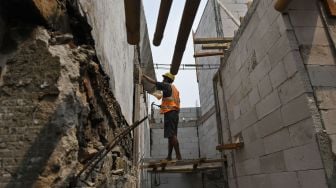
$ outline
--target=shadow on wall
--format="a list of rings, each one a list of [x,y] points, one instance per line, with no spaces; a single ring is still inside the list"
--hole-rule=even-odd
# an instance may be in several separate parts
[[[299,10],[300,5],[299,2],[292,2],[289,6],[288,16],[292,25],[299,44],[299,50],[309,77],[313,89],[316,106],[318,108],[321,119],[315,119],[313,127],[315,127],[315,131],[322,130],[326,130],[326,132],[315,132],[319,146],[321,156],[327,176],[329,186],[333,187],[336,186],[336,161],[335,150],[332,154],[332,143],[333,139],[336,139],[336,132],[331,131],[335,125],[331,122],[329,118],[336,115],[336,111],[332,110],[336,107],[331,102],[336,95],[336,81],[335,77],[336,71],[336,53],[336,45],[332,42],[336,40],[336,32],[332,29],[328,29],[327,27],[333,28],[336,26],[336,22],[335,18],[330,16],[328,10],[327,5],[315,0],[310,0],[314,2],[311,2],[305,6],[311,6],[309,11],[303,12]]]
[[[23,187],[44,186],[52,184],[57,186],[58,180],[62,184],[58,186],[66,185],[65,183],[70,181],[70,179],[76,170],[73,161],[77,161],[78,149],[78,144],[76,138],[76,133],[75,126],[78,125],[81,117],[80,112],[76,111],[76,101],[73,97],[69,96],[64,101],[64,103],[55,110],[55,114],[53,114],[48,122],[44,124],[40,124],[41,128],[40,132],[36,127],[38,134],[30,147],[26,152],[21,161],[22,161],[16,170],[10,173],[12,178],[6,187],[8,188],[17,187]],[[33,129],[35,121],[34,116],[49,116],[42,111],[46,109],[37,109],[35,108],[31,115],[32,115],[32,124],[27,126]],[[67,172],[69,176],[63,177],[58,173],[61,171],[62,166],[68,169],[73,169]],[[29,136],[22,135],[20,138],[20,142],[30,142]],[[61,138],[67,135],[71,136],[67,139],[67,143],[60,144]],[[55,153],[54,154],[56,147],[64,147],[63,153]],[[43,181],[44,179],[49,177],[54,175],[54,182]],[[74,121],[78,120],[78,122],[68,122],[67,117],[73,117]],[[20,159],[20,150],[18,151],[17,157],[14,153],[14,158]],[[55,102],[54,100],[50,100],[49,103]],[[35,133],[26,133],[30,135]],[[50,158],[53,153],[54,157]],[[59,118],[63,116],[65,118]]]

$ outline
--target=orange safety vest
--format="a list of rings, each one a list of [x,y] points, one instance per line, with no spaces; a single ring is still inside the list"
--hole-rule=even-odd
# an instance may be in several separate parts
[[[160,111],[161,114],[163,114],[173,110],[177,110],[177,112],[180,108],[180,103],[179,92],[174,85],[171,84],[172,91],[172,95],[169,97],[164,97],[162,100]]]

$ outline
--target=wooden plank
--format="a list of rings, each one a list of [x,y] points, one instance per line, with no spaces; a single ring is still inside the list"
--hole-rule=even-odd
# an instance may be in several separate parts
[[[217,56],[224,55],[224,53],[222,52],[196,52],[194,55],[195,58],[200,57]]]
[[[203,44],[218,43],[225,43],[230,42],[234,39],[231,37],[225,37],[223,38],[194,38],[194,44]]]
[[[219,151],[223,150],[227,150],[238,149],[242,147],[243,147],[244,144],[242,143],[232,143],[230,144],[225,144],[216,146],[216,150],[220,150]]]
[[[324,0],[325,3],[328,11],[331,16],[336,16],[336,3],[332,0]]]
[[[231,46],[230,45],[229,43],[221,43],[219,44],[203,44],[202,47],[203,50],[214,49],[227,49]]]
[[[205,164],[209,164],[218,163],[226,161],[226,158],[216,159],[205,159],[203,158],[199,159],[188,160],[170,161],[163,160],[159,161],[152,161],[139,167],[142,168],[150,168],[154,169],[155,168],[157,169],[161,167],[167,168],[168,167],[185,166],[197,164],[200,165]]]

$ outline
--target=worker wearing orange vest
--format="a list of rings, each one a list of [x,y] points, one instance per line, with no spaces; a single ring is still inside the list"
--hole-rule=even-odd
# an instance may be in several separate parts
[[[180,103],[179,92],[176,87],[172,83],[176,77],[168,71],[167,73],[163,74],[163,82],[157,82],[151,78],[145,75],[142,76],[151,83],[155,84],[158,90],[162,90],[163,96],[161,105],[160,109],[160,113],[164,115],[164,137],[168,139],[168,153],[167,160],[172,160],[172,152],[173,148],[175,149],[176,157],[179,161],[182,159],[179,147],[179,143],[177,138],[177,134],[179,118]]]

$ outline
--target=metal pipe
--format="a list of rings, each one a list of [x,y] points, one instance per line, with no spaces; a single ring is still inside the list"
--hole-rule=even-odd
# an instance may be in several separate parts
[[[172,0],[161,0],[161,1],[158,18],[156,26],[156,29],[154,34],[153,43],[155,46],[159,46],[161,43],[166,25],[169,14],[171,8],[172,2]]]
[[[288,5],[292,0],[277,0],[274,6],[274,7],[277,11],[282,12],[285,10]]]
[[[170,72],[175,76],[178,72],[185,49],[189,34],[191,30],[200,2],[200,0],[186,0],[182,18],[181,21],[178,36],[176,42],[174,53],[171,65]]]
[[[127,38],[127,42],[132,45],[135,45],[139,43],[140,39],[140,5],[141,1],[139,0],[124,0],[125,16],[126,22]]]

